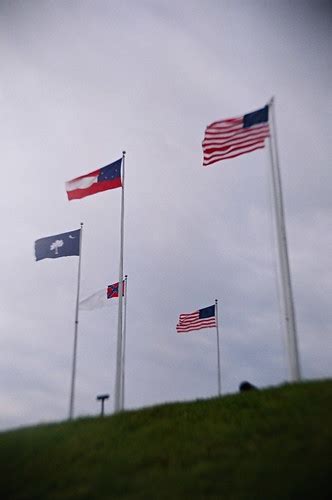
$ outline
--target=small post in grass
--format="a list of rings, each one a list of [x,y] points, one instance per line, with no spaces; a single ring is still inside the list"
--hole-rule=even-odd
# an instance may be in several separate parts
[[[99,401],[101,401],[101,412],[100,416],[103,417],[104,415],[104,401],[107,399],[109,399],[109,394],[104,394],[100,395],[97,395],[97,398],[95,398]]]

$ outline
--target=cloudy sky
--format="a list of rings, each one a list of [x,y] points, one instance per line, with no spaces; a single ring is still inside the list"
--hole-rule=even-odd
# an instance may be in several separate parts
[[[328,87],[331,80],[331,11],[328,1],[273,0],[143,0],[139,1],[87,0],[0,0],[1,113],[0,125],[2,192],[0,200],[2,220],[0,311],[0,429],[67,418],[68,410],[78,257],[34,262],[34,239],[75,229],[84,221],[81,298],[118,280],[120,189],[68,203],[63,183],[115,160],[126,150],[125,272],[129,275],[127,333],[126,408],[135,408],[162,402],[211,397],[217,393],[216,337],[213,328],[181,337],[174,331],[179,314],[212,304],[216,297],[220,301],[222,392],[233,393],[245,378],[260,387],[286,382],[289,374],[284,332],[279,310],[275,241],[271,205],[268,149],[262,150],[203,169],[201,143],[206,125],[215,120],[241,115],[264,106],[275,94],[279,145],[291,270],[297,318],[299,349],[304,379],[332,377],[331,185],[331,95]],[[95,400],[99,392],[111,393],[107,411],[113,410],[117,313],[115,301],[108,308],[80,314],[76,406],[76,415],[95,414],[99,409]]]

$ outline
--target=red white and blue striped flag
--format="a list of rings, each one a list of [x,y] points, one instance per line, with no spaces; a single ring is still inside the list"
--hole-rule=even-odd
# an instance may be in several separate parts
[[[216,322],[215,305],[210,306],[191,313],[180,314],[179,321],[176,327],[177,333],[186,333],[191,331],[203,329],[205,328],[216,327]]]
[[[270,136],[269,127],[269,107],[267,104],[265,107],[254,112],[246,114],[240,117],[227,119],[215,122],[207,126],[204,139],[202,144],[204,157],[202,165],[207,166],[219,161],[232,158],[265,147],[265,139]]]
[[[122,157],[120,159],[104,167],[66,182],[66,188],[68,200],[79,199],[107,190],[117,188],[122,186],[121,177],[121,171]]]

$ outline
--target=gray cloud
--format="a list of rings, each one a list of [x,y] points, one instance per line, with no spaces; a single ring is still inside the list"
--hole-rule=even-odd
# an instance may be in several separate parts
[[[303,375],[308,378],[331,377],[331,261],[330,256],[331,184],[329,130],[331,111],[327,104],[331,72],[329,66],[329,2],[241,2],[121,2],[97,1],[35,2],[0,2],[0,49],[3,70],[0,89],[3,192],[0,201],[3,237],[1,245],[2,281],[1,289],[0,424],[2,428],[42,421],[67,418],[77,265],[76,257],[34,263],[33,242],[37,238],[77,228],[84,221],[82,296],[86,296],[118,278],[120,191],[116,190],[68,204],[63,182],[115,160],[127,149],[125,269],[129,276],[126,407],[142,406],[164,401],[208,397],[217,393],[215,331],[211,330],[184,336],[175,335],[178,315],[220,300],[222,383],[224,392],[234,392],[243,378],[261,386],[279,383],[289,376],[276,287],[276,262],[271,217],[268,154],[265,150],[202,169],[201,143],[205,126],[213,120],[239,115],[263,106],[272,95],[276,95],[278,132],[289,245]],[[117,311],[114,303],[110,308],[80,315],[76,414],[93,414],[99,410],[94,397],[101,391],[110,392],[109,412],[113,405]]]

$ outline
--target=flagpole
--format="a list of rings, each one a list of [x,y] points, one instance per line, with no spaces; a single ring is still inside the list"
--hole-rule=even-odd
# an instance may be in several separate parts
[[[124,280],[125,284],[124,291],[124,313],[123,334],[122,359],[122,377],[121,398],[121,408],[124,409],[125,395],[125,364],[126,342],[126,334],[127,312],[127,303],[128,281],[128,277],[126,274]]]
[[[122,160],[122,184],[121,207],[120,239],[120,253],[119,276],[119,290],[118,313],[118,323],[117,342],[116,365],[115,387],[114,408],[115,413],[116,413],[122,410],[121,397],[121,385],[122,363],[122,304],[123,282],[123,264],[124,242],[124,197],[125,175],[125,151],[123,151]]]
[[[216,328],[217,348],[217,353],[218,373],[218,394],[220,397],[221,393],[221,378],[220,359],[220,353],[219,334],[219,327],[218,308],[218,301],[219,300],[215,299],[215,310],[216,324]]]
[[[281,284],[284,310],[290,371],[291,381],[301,381],[301,374],[298,349],[297,340],[297,334],[295,312],[292,289],[287,243],[282,191],[282,186],[277,143],[276,126],[274,104],[274,98],[272,98],[269,104],[269,109],[271,112],[272,119],[270,123],[270,134],[269,145],[271,165],[273,194],[274,202],[278,250],[281,280]]]
[[[79,256],[78,269],[77,284],[77,288],[76,307],[75,314],[74,337],[73,355],[72,364],[71,387],[70,393],[69,414],[69,420],[72,420],[74,415],[74,405],[75,391],[76,371],[77,349],[78,332],[79,316],[79,301],[80,291],[81,269],[81,258],[82,240],[83,228],[83,224],[81,221],[80,228],[80,233]]]

